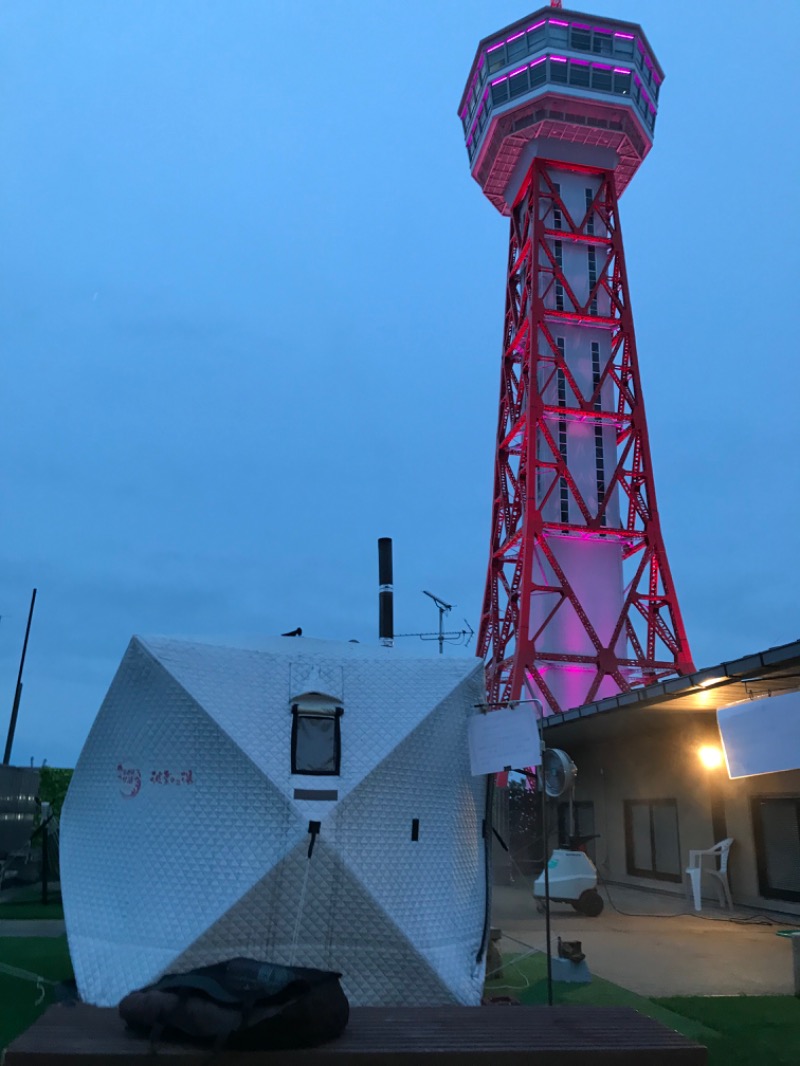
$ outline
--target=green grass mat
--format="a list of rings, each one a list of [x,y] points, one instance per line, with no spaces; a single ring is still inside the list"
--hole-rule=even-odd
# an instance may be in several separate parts
[[[661,1005],[593,975],[589,984],[554,983],[554,1004],[614,1006],[629,1006],[694,1040],[704,1044],[716,1034],[700,1021],[674,1012]],[[503,956],[503,975],[486,981],[486,995],[512,995],[527,1005],[547,1003],[546,959],[544,954],[539,953],[520,960],[516,955]]]
[[[8,901],[0,904],[0,920],[20,920],[63,919],[64,915],[60,897],[45,905],[39,902],[20,900]]]
[[[707,1043],[709,1050],[709,1066],[797,1066],[800,1062],[800,1000],[790,996],[760,996],[738,997],[719,996],[715,997],[676,997],[662,998],[656,1001],[662,1007],[715,1030],[718,1035]]]
[[[36,974],[53,981],[60,981],[72,977],[72,971],[66,937],[55,938],[0,938],[0,963]],[[12,977],[0,971],[0,1049],[5,1048],[9,1042],[31,1025],[53,999],[52,986],[46,985],[45,1000],[38,1006],[36,1002],[39,992],[35,982]]]

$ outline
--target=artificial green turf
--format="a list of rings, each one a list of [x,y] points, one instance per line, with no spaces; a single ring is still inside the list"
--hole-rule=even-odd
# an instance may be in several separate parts
[[[594,976],[589,984],[554,983],[554,1003],[629,1006],[709,1047],[708,1066],[798,1066],[800,1062],[800,1000],[790,997],[673,997],[650,1000],[602,979]],[[0,938],[0,963],[40,975],[52,981],[66,980],[73,975],[65,936],[54,938]],[[13,1039],[31,1025],[53,999],[53,987],[48,984],[44,1001],[37,1005],[38,991],[35,982],[9,976],[0,971],[0,1049],[6,1047]],[[503,958],[503,974],[486,982],[486,995],[513,995],[526,1005],[547,1003],[546,960],[542,953],[523,959],[508,955]]]
[[[710,1066],[798,1066],[800,1062],[800,1000],[790,996],[757,996],[739,997],[719,996],[715,997],[676,997],[662,998],[656,1001],[660,1006],[716,1030],[719,1035],[707,1042]]]
[[[655,1002],[593,975],[590,983],[582,984],[553,982],[554,1004],[617,1006],[629,1006],[694,1040],[704,1044],[716,1034],[700,1021],[678,1014]],[[546,957],[542,952],[520,960],[516,955],[503,956],[503,975],[486,981],[485,995],[512,995],[527,1005],[547,1003]]]
[[[40,902],[30,902],[23,900],[14,900],[0,904],[0,920],[27,920],[58,919],[63,920],[64,916],[63,907],[59,899],[45,905]]]
[[[54,938],[0,938],[0,963],[9,966],[32,973],[55,982],[71,978],[72,970],[66,936]],[[4,1048],[18,1035],[30,1026],[53,999],[53,985],[45,985],[45,997],[41,1005],[36,1003],[39,993],[35,982],[10,976],[0,970],[0,1049]]]
[[[800,1066],[800,1000],[790,996],[750,997],[673,997],[653,999],[645,998],[593,975],[589,984],[554,983],[554,1003],[630,1006],[708,1047],[708,1066]],[[511,955],[503,957],[503,976],[486,981],[486,995],[512,995],[525,1004],[547,1003],[546,960],[544,954],[539,953],[524,959]]]

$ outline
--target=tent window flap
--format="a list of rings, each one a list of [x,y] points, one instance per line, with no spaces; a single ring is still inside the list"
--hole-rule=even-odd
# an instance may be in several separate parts
[[[292,708],[293,717],[292,732],[292,773],[311,775],[340,775],[341,743],[340,718],[344,710],[338,707],[328,712],[304,712],[295,704]]]

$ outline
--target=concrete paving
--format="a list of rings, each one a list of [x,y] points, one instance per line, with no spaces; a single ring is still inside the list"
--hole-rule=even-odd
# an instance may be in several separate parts
[[[705,903],[700,917],[680,898],[612,886],[607,890],[620,913],[612,908],[604,891],[605,909],[600,916],[590,919],[561,904],[551,905],[552,954],[556,954],[557,935],[566,940],[580,940],[591,972],[643,996],[704,995],[794,995],[791,939],[776,936],[777,930],[791,927],[796,918],[769,917],[774,924],[752,924],[753,913],[735,908],[731,915],[744,921],[729,922],[729,912]],[[527,950],[518,941],[544,951],[546,943],[544,915],[538,914],[529,885],[518,883],[512,886],[494,886],[492,925],[505,934],[498,947],[503,955]]]

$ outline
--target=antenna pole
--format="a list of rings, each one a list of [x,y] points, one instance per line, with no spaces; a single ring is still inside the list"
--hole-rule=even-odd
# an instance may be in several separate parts
[[[19,669],[17,682],[3,760],[3,765],[9,765],[18,715],[22,691],[22,678],[32,620],[37,590],[33,588],[26,628]]]
[[[444,622],[444,615],[452,610],[452,605],[447,603],[427,590],[423,590],[423,594],[433,600],[439,612],[439,632],[438,636],[439,648],[439,653],[443,655],[443,646],[445,641]]]

